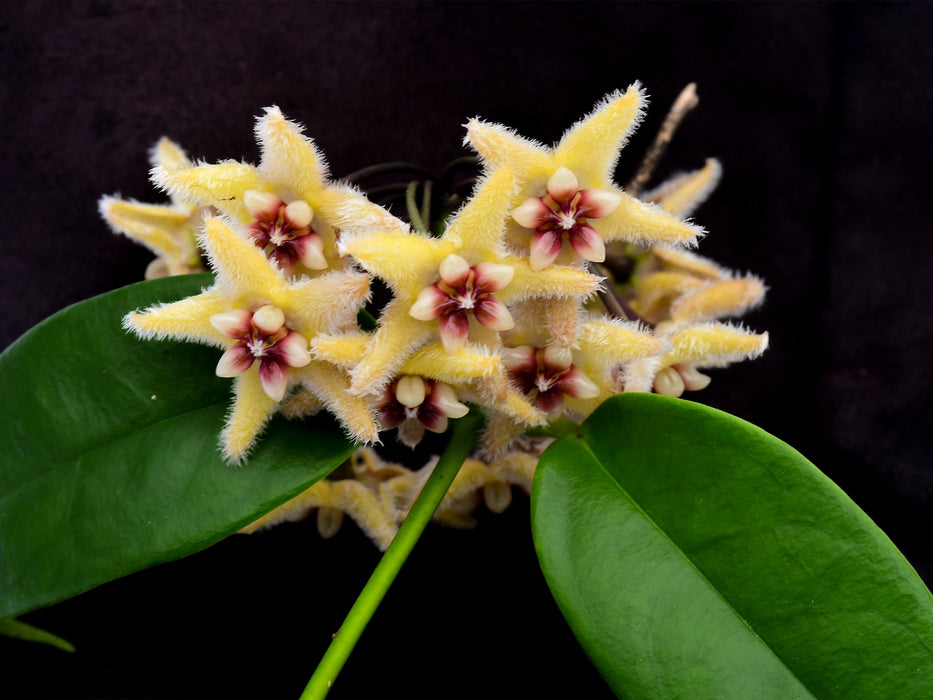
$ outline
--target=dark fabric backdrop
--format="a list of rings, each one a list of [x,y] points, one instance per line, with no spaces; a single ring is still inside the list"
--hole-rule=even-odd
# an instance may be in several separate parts
[[[928,583],[933,583],[930,348],[933,343],[928,215],[933,7],[923,4],[477,3],[23,2],[0,18],[2,206],[6,244],[0,258],[0,347],[68,304],[140,279],[150,254],[110,232],[97,215],[96,201],[103,193],[161,202],[147,179],[147,150],[164,133],[198,157],[259,159],[252,132],[254,116],[271,103],[308,127],[338,177],[366,165],[391,160],[412,160],[436,171],[461,154],[464,121],[477,114],[550,144],[607,92],[640,80],[652,97],[648,118],[621,158],[618,181],[626,182],[679,89],[696,80],[702,104],[681,129],[659,175],[700,166],[706,156],[720,157],[726,171],[720,189],[695,217],[710,232],[698,251],[729,267],[761,274],[771,288],[765,306],[745,319],[752,328],[771,333],[771,349],[759,360],[719,372],[698,399],[752,421],[796,447],[825,471],[885,530]],[[350,524],[333,540],[321,541],[311,520],[248,537],[233,537],[196,556],[142,572],[24,618],[74,641],[77,655],[0,638],[0,694],[15,697],[296,697],[376,560],[378,551]],[[333,697],[580,697],[609,695],[559,616],[536,565],[528,524],[528,499],[518,495],[506,515],[483,514],[472,533],[430,527],[335,687]]]

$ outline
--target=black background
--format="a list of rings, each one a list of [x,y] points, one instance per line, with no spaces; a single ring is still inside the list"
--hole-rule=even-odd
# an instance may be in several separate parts
[[[102,193],[162,202],[147,180],[147,150],[163,134],[177,140],[194,158],[259,160],[251,129],[254,116],[271,103],[308,127],[338,177],[375,162],[407,159],[437,171],[464,151],[462,123],[477,114],[549,144],[608,92],[640,79],[652,98],[647,119],[622,156],[617,181],[627,182],[671,101],[687,82],[697,81],[702,105],[685,122],[658,175],[699,167],[707,155],[720,158],[726,170],[721,187],[695,217],[710,232],[698,251],[731,268],[759,273],[771,287],[765,306],[745,319],[752,328],[771,333],[771,348],[761,359],[719,372],[698,399],[754,422],[799,449],[829,475],[887,532],[929,585],[933,583],[931,421],[929,187],[933,8],[922,4],[541,3],[27,2],[5,10],[0,22],[3,251],[0,255],[0,345],[5,346],[38,321],[71,303],[140,279],[151,255],[109,232],[95,211]],[[349,522],[336,538],[322,542],[311,519],[251,537],[233,537],[198,555],[136,574],[24,619],[75,642],[78,654],[0,638],[1,695],[29,697],[296,697],[379,555]],[[556,610],[536,563],[529,530],[527,497],[521,495],[502,517],[483,512],[472,533],[430,527],[334,688],[333,697],[576,697],[609,695]]]

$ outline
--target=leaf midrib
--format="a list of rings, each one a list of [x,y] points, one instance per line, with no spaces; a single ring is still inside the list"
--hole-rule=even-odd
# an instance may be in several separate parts
[[[744,615],[740,614],[732,604],[710,580],[699,567],[653,518],[642,508],[641,503],[625,490],[604,465],[602,461],[584,440],[576,436],[572,436],[592,457],[603,473],[621,494],[634,504],[638,511],[664,539],[670,543],[709,588],[713,590],[716,595],[733,614],[767,649],[790,673],[799,684],[816,700],[818,696],[814,694],[812,690],[774,649],[762,635],[757,632],[755,628]]]

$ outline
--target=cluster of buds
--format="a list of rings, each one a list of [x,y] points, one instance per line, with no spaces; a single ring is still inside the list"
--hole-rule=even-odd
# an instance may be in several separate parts
[[[302,416],[322,409],[334,414],[354,441],[374,445],[391,429],[405,445],[416,446],[426,431],[445,432],[449,419],[464,416],[470,403],[483,406],[489,417],[476,454],[488,468],[514,453],[527,431],[562,418],[581,421],[609,396],[624,391],[654,391],[670,395],[703,388],[710,379],[699,371],[755,356],[765,349],[768,337],[722,321],[758,305],[766,289],[757,277],[736,275],[690,252],[703,230],[684,218],[709,194],[720,173],[716,161],[641,196],[638,187],[622,188],[612,181],[618,155],[641,116],[645,96],[638,85],[607,96],[551,149],[503,126],[471,119],[467,137],[484,169],[471,195],[435,236],[413,211],[414,228],[349,184],[330,181],[319,148],[273,106],[259,118],[256,130],[263,156],[258,166],[228,160],[214,165],[193,163],[167,140],[154,151],[153,181],[173,198],[157,237],[151,229],[161,207],[105,198],[100,210],[115,229],[134,237],[147,225],[145,243],[158,253],[169,275],[197,270],[179,259],[198,223],[197,245],[215,274],[214,284],[194,297],[128,314],[124,326],[143,337],[174,338],[214,345],[222,351],[216,374],[235,379],[234,404],[221,437],[221,450],[232,463],[245,459],[271,415]],[[405,498],[385,507],[385,484],[414,483],[415,476],[381,468],[348,475],[351,491],[336,490],[332,479],[300,502],[318,509],[322,533],[332,533],[347,497],[360,504],[360,487],[381,504],[381,515],[350,513],[380,543],[375,522],[392,523]],[[372,325],[362,324],[375,278],[392,293]],[[476,504],[475,489],[447,497],[450,524],[467,523],[465,504]],[[502,506],[513,480],[489,478],[487,502]],[[282,513],[302,511],[293,502]]]

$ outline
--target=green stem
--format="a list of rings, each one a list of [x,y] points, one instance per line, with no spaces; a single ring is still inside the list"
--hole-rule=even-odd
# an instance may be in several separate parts
[[[419,182],[413,179],[409,184],[406,190],[406,205],[408,216],[412,226],[416,232],[423,233],[427,233],[427,229],[424,222],[421,217],[420,211],[416,201],[415,197]]]
[[[454,422],[450,441],[396,535],[351,609],[312,676],[301,696],[301,700],[321,700],[325,697],[368,623],[445,495],[464,461],[475,444],[483,419],[481,412],[475,408],[466,416]]]

